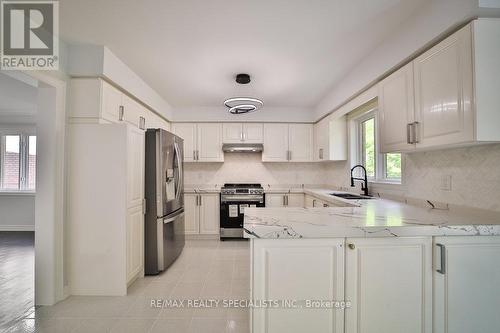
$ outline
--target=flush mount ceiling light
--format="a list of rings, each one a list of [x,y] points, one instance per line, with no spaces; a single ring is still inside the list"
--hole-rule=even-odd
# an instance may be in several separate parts
[[[238,115],[239,114],[244,114],[256,111],[263,107],[263,103],[260,99],[248,97],[233,97],[235,98],[230,98],[224,101],[224,105],[228,108],[230,113]],[[243,85],[250,83],[251,79],[250,80],[250,75],[242,73],[237,75],[236,76],[236,83]]]

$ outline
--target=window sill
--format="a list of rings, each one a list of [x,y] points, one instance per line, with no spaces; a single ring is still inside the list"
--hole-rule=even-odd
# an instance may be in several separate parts
[[[37,192],[33,191],[0,191],[0,196],[35,196]]]
[[[388,185],[393,186],[391,185],[398,186],[403,186],[402,182],[400,181],[382,180],[370,180],[369,178],[368,182],[369,184],[380,185]]]

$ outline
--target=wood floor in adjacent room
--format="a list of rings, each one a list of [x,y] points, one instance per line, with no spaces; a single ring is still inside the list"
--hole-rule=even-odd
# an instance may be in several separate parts
[[[0,332],[6,330],[9,326],[33,313],[34,299],[34,232],[0,232]]]

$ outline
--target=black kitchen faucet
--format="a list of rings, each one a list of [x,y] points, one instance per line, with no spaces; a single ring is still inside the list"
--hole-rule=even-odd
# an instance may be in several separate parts
[[[355,180],[358,180],[363,182],[361,185],[361,190],[363,190],[365,196],[368,196],[368,188],[367,173],[366,168],[362,165],[355,165],[351,170],[351,187],[355,187]],[[353,176],[353,173],[356,168],[360,168],[363,170],[364,174],[364,178],[357,178]]]

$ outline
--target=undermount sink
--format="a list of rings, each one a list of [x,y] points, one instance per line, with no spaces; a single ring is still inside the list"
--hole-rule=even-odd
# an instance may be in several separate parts
[[[364,196],[359,195],[350,193],[330,193],[330,195],[345,199],[352,200],[357,200],[372,199],[372,197]]]

